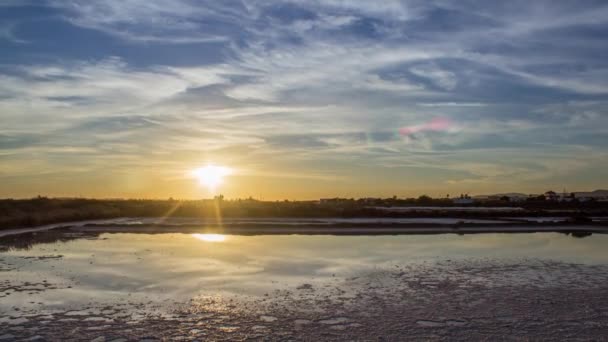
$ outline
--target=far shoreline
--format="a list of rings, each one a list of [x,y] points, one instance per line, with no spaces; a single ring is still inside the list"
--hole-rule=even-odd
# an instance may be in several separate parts
[[[413,199],[415,205],[408,205],[410,200],[381,199],[371,205],[367,200],[350,200],[336,203],[304,202],[266,202],[251,200],[220,200],[183,201],[169,200],[161,201],[141,200],[51,199],[42,197],[28,200],[0,200],[0,231],[12,230],[18,228],[32,228],[63,223],[138,217],[149,219],[164,217],[174,219],[183,218],[205,220],[223,219],[228,220],[252,219],[291,220],[355,219],[381,220],[426,218],[430,219],[487,220],[508,220],[519,224],[535,218],[557,218],[581,224],[591,222],[593,217],[608,217],[608,202],[565,203],[548,201],[519,203],[507,206],[501,202],[486,205],[456,206],[441,200],[419,201]]]
[[[278,219],[273,222],[252,220],[251,221],[201,222],[197,223],[165,220],[154,223],[143,223],[135,221],[125,221],[130,218],[121,218],[113,220],[94,220],[60,223],[36,227],[20,228],[0,231],[0,238],[13,235],[45,233],[51,231],[91,234],[95,235],[107,233],[161,234],[165,233],[204,234],[249,235],[416,235],[449,234],[463,235],[468,234],[501,233],[554,233],[571,234],[577,237],[584,237],[594,233],[601,234],[608,234],[608,222],[604,221],[592,222],[557,221],[539,222],[528,221],[522,222],[474,223],[461,222],[455,223],[409,223],[377,222],[373,221],[363,222],[342,222],[326,223],[312,222],[308,219],[302,219],[302,224],[287,224]]]
[[[286,225],[279,223],[268,224],[264,223],[235,224],[231,223],[217,224],[147,224],[135,225],[113,224],[86,224],[71,228],[69,230],[85,232],[120,233],[143,233],[147,234],[170,233],[193,233],[239,235],[417,235],[440,234],[455,234],[459,235],[470,234],[497,233],[535,233],[539,232],[570,233],[608,233],[608,223],[604,222],[581,223],[569,222],[533,222],[484,224],[474,223],[441,224],[429,223],[392,223],[366,222],[364,223],[338,223],[326,225],[305,224],[295,225]]]

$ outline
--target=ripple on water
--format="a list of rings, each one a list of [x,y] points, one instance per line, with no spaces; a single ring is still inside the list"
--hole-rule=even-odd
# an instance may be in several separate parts
[[[418,320],[416,323],[421,326],[426,327],[441,327],[445,325],[445,323],[441,322],[426,320]]]
[[[462,320],[449,320],[445,321],[445,324],[449,326],[454,326],[459,327],[463,326],[467,324],[467,322]]]
[[[263,315],[264,316],[260,316],[260,320],[264,322],[273,322],[277,320],[277,318],[273,316],[269,316]]]
[[[347,322],[349,319],[345,317],[334,317],[336,318],[331,318],[318,321],[318,323],[328,325],[334,325]]]
[[[223,332],[227,332],[228,333],[234,332],[240,328],[237,326],[221,326],[217,329]]]
[[[346,326],[342,325],[333,325],[329,327],[333,330],[337,330],[341,331],[346,330]]]
[[[91,314],[92,313],[87,310],[77,310],[73,311],[68,311],[63,314],[66,316],[87,316]]]

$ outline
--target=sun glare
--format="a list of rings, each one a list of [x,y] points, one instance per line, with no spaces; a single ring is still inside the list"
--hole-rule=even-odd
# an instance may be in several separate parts
[[[192,234],[193,237],[202,241],[209,242],[223,242],[226,240],[226,236],[221,234]]]
[[[193,176],[198,180],[200,184],[206,187],[210,190],[214,190],[223,183],[225,177],[231,174],[232,170],[228,167],[213,165],[208,165],[197,169],[192,172]]]

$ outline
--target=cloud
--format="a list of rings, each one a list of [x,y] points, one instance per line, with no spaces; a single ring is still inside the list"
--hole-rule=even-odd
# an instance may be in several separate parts
[[[76,0],[69,0],[65,1],[50,1],[51,5],[66,12],[65,17],[73,24],[86,28],[98,30],[127,40],[147,42],[188,43],[221,41],[227,39],[219,32],[204,32],[199,20],[212,18],[219,24],[227,25],[234,16],[230,14],[227,8],[220,5],[207,4],[207,6],[197,6],[195,2],[183,0],[174,1],[162,0],[112,0],[100,2],[95,2]]]
[[[564,177],[581,170],[568,161],[568,156],[581,163],[583,169],[602,164],[578,155],[583,152],[597,157],[606,146],[605,140],[608,63],[602,58],[608,51],[604,32],[608,27],[608,6],[600,3],[510,2],[385,1],[378,3],[351,0],[305,1],[301,0],[279,1],[112,0],[100,2],[77,0],[51,1],[35,4],[36,19],[16,16],[0,27],[0,44],[11,44],[0,63],[0,152],[12,172],[26,164],[22,152],[32,153],[40,167],[60,161],[79,170],[97,170],[112,160],[117,168],[161,166],[173,172],[196,159],[218,158],[259,168],[259,159],[279,168],[324,175],[349,170],[356,174],[362,165],[400,170],[424,178],[422,169],[452,180],[451,184],[504,182],[503,177],[532,183],[534,178]],[[92,32],[100,39],[74,53],[74,41],[85,43]],[[1,4],[11,10],[24,3],[13,1]],[[550,169],[566,162],[562,175]],[[14,44],[23,38],[28,44]],[[62,156],[52,160],[45,155]]]
[[[418,106],[425,107],[483,107],[487,106],[487,104],[478,102],[437,102],[433,103],[417,103]]]
[[[417,76],[428,79],[436,86],[444,90],[450,91],[454,89],[457,84],[457,80],[455,76],[452,72],[441,69],[431,65],[423,65],[410,68],[410,72]]]
[[[6,23],[1,23],[0,26],[0,39],[5,39],[13,43],[23,44],[27,43],[27,41],[16,36],[14,32],[15,28],[15,24],[13,23],[8,22]]]
[[[82,62],[70,65],[42,66],[36,65],[18,67],[13,75],[0,75],[0,93],[4,97],[0,101],[0,106],[7,108],[20,106],[25,102],[38,107],[65,109],[65,114],[82,111],[73,109],[84,107],[103,110],[106,115],[116,112],[165,100],[188,89],[229,82],[222,77],[220,69],[159,67],[149,70],[132,70],[121,58],[111,57],[97,62]]]

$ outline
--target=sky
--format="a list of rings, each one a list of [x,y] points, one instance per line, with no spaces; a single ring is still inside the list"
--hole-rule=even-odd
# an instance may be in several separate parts
[[[245,0],[208,1],[188,0],[0,0],[0,197],[24,198],[39,195],[114,198],[202,198],[213,195],[192,178],[192,170],[212,164],[233,170],[217,190],[228,198],[251,197],[262,199],[314,199],[323,197],[434,196],[512,192],[576,191],[608,187],[608,3],[604,1],[431,1],[301,0],[279,1]]]

